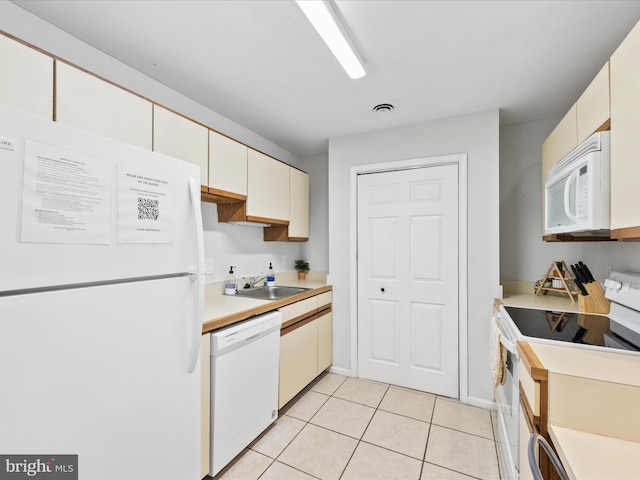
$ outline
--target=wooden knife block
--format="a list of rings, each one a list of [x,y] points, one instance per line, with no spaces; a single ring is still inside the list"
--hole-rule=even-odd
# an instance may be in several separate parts
[[[610,310],[610,300],[605,297],[603,289],[599,282],[595,281],[584,285],[584,288],[587,290],[588,296],[578,295],[578,301],[579,311],[583,312],[603,314],[608,314]]]

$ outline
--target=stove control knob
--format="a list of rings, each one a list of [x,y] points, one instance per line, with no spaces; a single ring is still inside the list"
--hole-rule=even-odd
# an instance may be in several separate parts
[[[623,285],[621,282],[615,280],[607,279],[606,279],[604,283],[604,285],[607,290],[611,289],[617,292],[621,290]]]

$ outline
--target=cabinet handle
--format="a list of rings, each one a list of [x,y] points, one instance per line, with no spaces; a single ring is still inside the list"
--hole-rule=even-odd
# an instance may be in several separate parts
[[[383,293],[385,292],[385,288],[383,287],[379,290]]]

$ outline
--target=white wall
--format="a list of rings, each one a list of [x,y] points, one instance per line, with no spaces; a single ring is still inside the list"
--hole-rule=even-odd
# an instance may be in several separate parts
[[[328,155],[323,154],[304,158],[300,167],[310,175],[309,198],[309,241],[301,244],[301,256],[309,262],[311,270],[327,272],[329,267],[328,240]]]
[[[489,325],[492,312],[493,299],[497,296],[499,281],[499,202],[498,198],[499,134],[499,114],[497,109],[451,118],[330,139],[329,148],[329,264],[330,281],[333,285],[334,351],[334,367],[356,374],[356,365],[352,364],[352,346],[350,308],[351,289],[349,244],[351,232],[356,226],[350,223],[350,168],[355,165],[370,164],[459,153],[468,153],[468,396],[471,403],[488,404],[493,402],[493,385],[488,364]]]
[[[217,222],[217,209],[215,204],[203,203],[202,208],[205,245],[205,258],[213,260],[213,273],[207,276],[207,282],[218,282],[227,279],[230,265],[238,267],[234,270],[238,278],[257,275],[262,272],[266,272],[271,261],[277,277],[278,272],[293,270],[295,260],[301,258],[301,243],[295,242],[263,242],[263,228],[259,227],[239,226]]]
[[[618,270],[640,272],[640,245],[636,242],[580,242],[552,243],[542,241],[542,202],[541,145],[560,119],[556,118],[507,126],[500,128],[500,240],[501,246],[500,259],[501,267],[500,280],[535,281],[543,277],[552,260],[564,260],[568,265],[582,261],[588,265],[597,280],[604,281],[609,265]]]

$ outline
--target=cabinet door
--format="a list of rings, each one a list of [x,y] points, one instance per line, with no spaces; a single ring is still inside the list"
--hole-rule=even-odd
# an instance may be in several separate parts
[[[153,150],[158,152],[199,166],[201,171],[201,184],[206,185],[208,178],[208,129],[188,119],[159,106],[153,105]]]
[[[247,217],[257,217],[257,219],[277,219],[285,222],[289,220],[289,166],[250,148],[248,154],[248,179],[246,213]]]
[[[2,64],[2,73],[0,77],[0,104],[12,108],[53,120],[53,58],[0,34],[0,60]]]
[[[640,190],[637,185],[640,174],[640,142],[638,138],[640,127],[640,22],[635,27],[613,54],[610,61],[611,87],[611,230],[640,226],[640,210],[637,206],[640,202]]]
[[[519,445],[518,449],[519,455],[518,459],[519,463],[520,480],[532,480],[534,477],[528,462],[528,444],[530,437],[533,432],[524,413],[524,409],[520,405],[519,422]]]
[[[280,409],[317,376],[317,358],[318,354],[317,343],[317,321],[313,320],[291,330],[281,336],[280,351],[279,407]]]
[[[309,178],[308,174],[290,166],[290,205],[289,209],[290,215],[289,219],[288,236],[290,240],[307,240],[309,235]]]
[[[332,313],[329,312],[318,318],[317,322],[318,324],[317,328],[318,332],[318,366],[317,373],[320,374],[332,364]]]
[[[577,109],[575,104],[561,120],[542,145],[543,175],[543,184],[546,179],[546,174],[553,166],[573,149],[577,146]]]
[[[208,187],[222,191],[217,193],[228,192],[246,196],[247,194],[247,165],[248,147],[214,131],[209,131],[209,172]]]
[[[578,100],[576,104],[577,122],[577,143],[580,143],[597,131],[608,129],[610,116],[609,67],[609,62],[607,62]]]
[[[574,148],[577,146],[577,126],[576,105],[574,105],[567,113],[547,138],[542,146],[542,212],[543,232],[544,230],[545,192],[545,185],[547,174],[551,168]]]
[[[56,121],[150,150],[152,149],[152,103],[121,88],[57,60],[56,65]]]

